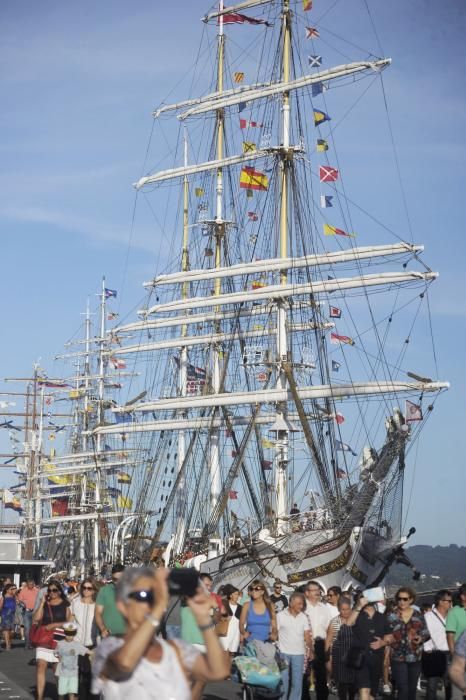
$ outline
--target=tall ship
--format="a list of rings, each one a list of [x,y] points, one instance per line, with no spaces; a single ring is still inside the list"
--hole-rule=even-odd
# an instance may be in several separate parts
[[[203,38],[189,73],[190,94],[173,103],[163,102],[154,110],[155,168],[135,181],[139,202],[147,203],[162,229],[158,270],[144,285],[145,296],[135,317],[106,326],[108,290],[104,281],[101,293],[101,325],[96,337],[88,333],[83,346],[71,354],[79,366],[73,390],[79,406],[70,433],[75,437],[71,453],[48,462],[56,478],[79,474],[79,485],[61,518],[63,532],[79,532],[80,545],[66,555],[83,569],[98,568],[120,556],[137,563],[163,557],[167,565],[176,561],[211,573],[217,585],[230,581],[242,589],[257,576],[293,587],[315,578],[323,587],[362,588],[380,581],[393,561],[404,560],[403,486],[410,454],[448,383],[432,376],[436,366],[429,312],[430,285],[437,279],[407,224],[402,232],[382,223],[345,172],[348,152],[337,143],[341,132],[363,151],[365,136],[350,126],[353,108],[370,93],[386,104],[383,75],[391,60],[362,50],[328,31],[318,0],[251,0],[227,6],[222,1],[203,18]],[[379,178],[381,192],[390,185],[376,162],[370,178]],[[327,57],[344,58],[331,68]]]

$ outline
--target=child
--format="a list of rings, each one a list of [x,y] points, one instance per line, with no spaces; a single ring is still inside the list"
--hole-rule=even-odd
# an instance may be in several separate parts
[[[77,700],[78,695],[78,678],[79,674],[78,667],[78,656],[92,653],[84,645],[74,639],[78,627],[73,623],[66,623],[63,628],[65,633],[65,639],[58,642],[55,653],[59,660],[57,671],[58,681],[58,693],[60,700],[63,700],[64,696],[68,694],[70,700]]]

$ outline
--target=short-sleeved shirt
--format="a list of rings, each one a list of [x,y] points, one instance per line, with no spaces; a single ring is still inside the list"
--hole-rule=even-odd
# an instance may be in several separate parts
[[[96,606],[102,606],[103,608],[102,616],[105,626],[111,635],[124,635],[126,628],[126,624],[123,617],[116,607],[115,596],[115,587],[113,583],[105,585],[98,593],[96,600]]]
[[[59,658],[59,663],[57,669],[57,674],[60,678],[65,676],[70,677],[78,676],[78,656],[86,654],[87,650],[83,644],[74,640],[70,642],[64,640],[57,642],[56,653]]]
[[[34,608],[37,600],[39,589],[35,586],[31,589],[26,587],[21,590],[18,596],[18,600],[23,603],[26,609],[32,611]]]
[[[391,632],[391,628],[385,616],[376,610],[371,619],[367,613],[362,610],[359,614],[353,628],[353,646],[365,649],[366,653],[373,654],[384,654],[384,647],[374,650],[370,648],[370,644],[378,638],[382,638]]]
[[[401,616],[397,611],[390,613],[387,617],[394,639],[391,648],[392,660],[410,663],[420,661],[423,649],[423,643],[431,637],[423,614],[413,609],[411,617],[408,622],[404,622]],[[420,641],[413,641],[418,638]]]
[[[276,614],[282,611],[288,607],[288,601],[287,597],[283,594],[276,596],[274,594],[270,595],[270,599],[274,606]]]
[[[114,652],[124,644],[123,638],[109,637],[102,641],[95,651],[92,667],[93,671],[92,693],[102,693],[105,700],[160,700],[164,698],[176,698],[176,700],[191,700],[191,688],[184,671],[191,672],[200,652],[191,645],[177,639],[173,641],[178,648],[183,667],[181,669],[178,654],[171,644],[162,639],[158,639],[163,649],[162,658],[157,664],[142,658],[136,666],[132,673],[117,681],[100,678],[108,656]]]
[[[187,606],[182,606],[180,611],[181,629],[181,636],[182,640],[190,644],[205,645],[205,641],[201,631],[196,621],[192,610]]]
[[[466,631],[461,634],[461,635],[456,643],[455,648],[455,654],[461,657],[462,658],[466,658]]]
[[[454,606],[448,613],[446,623],[446,633],[450,632],[455,634],[455,643],[461,635],[466,629],[466,608],[459,606]]]
[[[294,655],[305,655],[305,646],[304,633],[310,631],[310,626],[308,618],[303,612],[298,613],[296,616],[292,614],[288,608],[278,613],[277,618],[278,635],[280,651],[285,654]]]

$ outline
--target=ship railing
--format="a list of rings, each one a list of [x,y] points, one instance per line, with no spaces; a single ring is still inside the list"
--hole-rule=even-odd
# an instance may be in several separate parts
[[[334,524],[327,509],[319,508],[318,509],[305,511],[291,514],[287,517],[286,521],[290,532],[307,532],[317,530],[326,530],[332,528]]]

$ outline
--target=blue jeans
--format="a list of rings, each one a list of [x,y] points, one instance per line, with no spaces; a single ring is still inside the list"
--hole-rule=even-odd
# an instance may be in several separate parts
[[[398,700],[416,700],[416,689],[421,670],[421,662],[404,662],[392,660],[391,666],[392,670],[392,677],[397,689],[398,694],[397,696]]]
[[[288,663],[288,667],[281,672],[283,688],[282,700],[301,700],[303,671],[304,669],[304,655],[292,655],[281,653]]]

